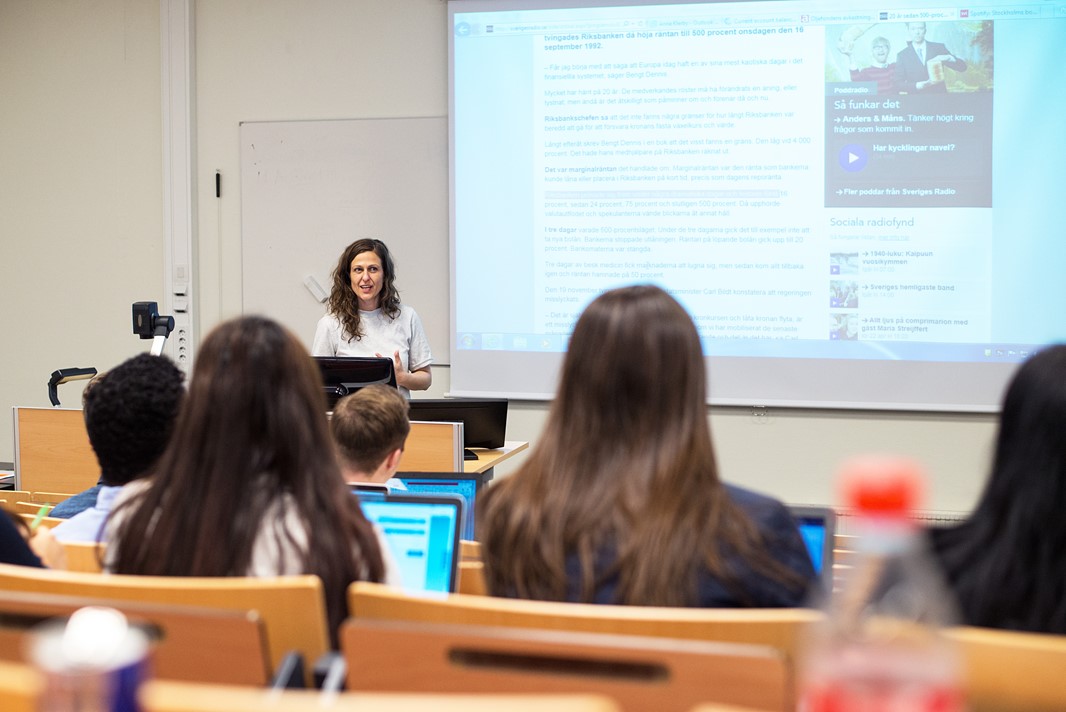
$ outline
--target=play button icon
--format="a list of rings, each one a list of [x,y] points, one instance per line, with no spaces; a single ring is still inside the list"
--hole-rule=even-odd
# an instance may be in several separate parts
[[[838,158],[840,166],[846,171],[851,172],[856,172],[860,171],[866,167],[868,159],[868,154],[863,146],[850,144],[843,147],[840,152]]]

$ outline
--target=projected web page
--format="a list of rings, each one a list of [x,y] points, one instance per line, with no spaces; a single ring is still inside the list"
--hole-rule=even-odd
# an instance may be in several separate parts
[[[1054,68],[1066,40],[1066,8],[1054,3],[961,5],[937,8],[857,1],[845,3],[759,2],[534,10],[462,11],[468,3],[453,3],[453,230],[455,262],[455,361],[464,352],[559,353],[584,305],[605,289],[636,282],[654,282],[670,290],[693,315],[709,356],[1017,363],[1041,345],[1066,337],[1058,312],[1066,297],[1059,274],[1066,265],[1059,167],[1066,154],[1066,137],[1051,117],[1066,109],[1066,94]]]

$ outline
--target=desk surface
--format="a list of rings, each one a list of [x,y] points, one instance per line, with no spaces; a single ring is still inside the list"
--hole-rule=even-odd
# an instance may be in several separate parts
[[[506,441],[503,448],[493,449],[471,448],[474,453],[478,455],[479,460],[464,460],[464,471],[468,473],[483,473],[524,450],[528,449],[529,443],[525,441]]]

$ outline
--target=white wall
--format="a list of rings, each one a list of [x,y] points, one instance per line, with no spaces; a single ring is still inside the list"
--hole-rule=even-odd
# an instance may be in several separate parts
[[[0,40],[20,41],[20,49],[0,45],[0,122],[5,153],[16,148],[23,162],[46,160],[52,167],[39,175],[43,185],[53,187],[74,169],[82,179],[65,190],[63,205],[75,206],[63,219],[52,202],[21,183],[19,173],[1,165],[0,203],[4,215],[17,208],[15,220],[1,222],[4,237],[3,324],[19,352],[9,359],[18,365],[1,373],[3,406],[42,402],[46,375],[54,367],[112,362],[140,347],[128,333],[128,303],[157,294],[161,284],[159,192],[158,31],[157,4],[102,0],[77,4],[55,0],[6,0],[0,7]],[[238,125],[241,121],[260,120],[437,116],[447,113],[446,3],[438,0],[203,0],[195,5],[200,324],[204,329],[242,311]],[[832,474],[842,457],[870,450],[900,452],[922,459],[931,471],[930,509],[968,510],[980,491],[994,427],[991,416],[769,410],[761,416],[743,408],[715,409],[711,417],[723,476],[798,503],[833,503]],[[51,306],[91,303],[73,345],[50,347],[53,330],[35,325],[29,304],[11,305],[47,280],[54,285]],[[134,198],[91,179],[94,173],[63,161],[83,144],[110,144],[93,163],[115,170],[135,162],[142,175]],[[544,421],[545,404],[514,403],[511,407],[508,438],[535,441]],[[44,32],[47,43],[88,45],[70,66],[59,62],[47,48],[33,49],[30,29]],[[126,43],[137,49],[136,81],[114,76],[116,71],[133,72],[133,66],[109,66],[103,59]],[[71,111],[91,110],[86,117],[61,120],[30,106],[39,92]],[[59,122],[60,133],[78,129],[79,136],[58,149],[36,131],[41,120]],[[17,285],[9,285],[8,253],[13,246],[26,253]],[[52,260],[50,249],[22,239],[30,233],[40,241],[62,234],[63,257]],[[12,61],[24,65],[31,55],[44,66],[33,79],[11,71]],[[99,244],[86,274],[82,274],[74,246]],[[98,12],[119,26],[108,40],[92,29]],[[448,391],[448,370],[437,368],[432,396]],[[128,244],[139,235],[152,255],[129,253]],[[223,174],[223,198],[214,199],[214,170]],[[7,102],[7,86],[16,89],[17,110]],[[20,139],[11,140],[9,123],[19,126]],[[53,262],[61,263],[63,276],[54,281]],[[70,222],[63,231],[52,228],[59,218]],[[0,459],[12,449],[5,437]],[[150,119],[130,116],[132,112],[153,114]],[[75,35],[64,42],[61,30]]]
[[[102,370],[148,348],[132,334],[131,303],[162,298],[161,136],[159,6],[142,0],[3,0],[0,4],[0,324],[4,343],[0,378],[0,461],[13,461],[12,405],[48,406],[46,383],[53,369],[92,366]],[[80,407],[81,382],[60,386],[62,405]]]

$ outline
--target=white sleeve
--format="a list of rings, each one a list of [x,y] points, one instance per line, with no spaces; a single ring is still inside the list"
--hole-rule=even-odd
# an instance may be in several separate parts
[[[408,367],[409,371],[416,371],[425,368],[433,363],[433,359],[428,341],[419,317],[412,308],[411,313],[411,334],[409,346]]]
[[[335,328],[332,328],[336,320],[332,315],[325,315],[318,322],[311,350],[312,356],[337,356],[338,339],[334,337]]]

